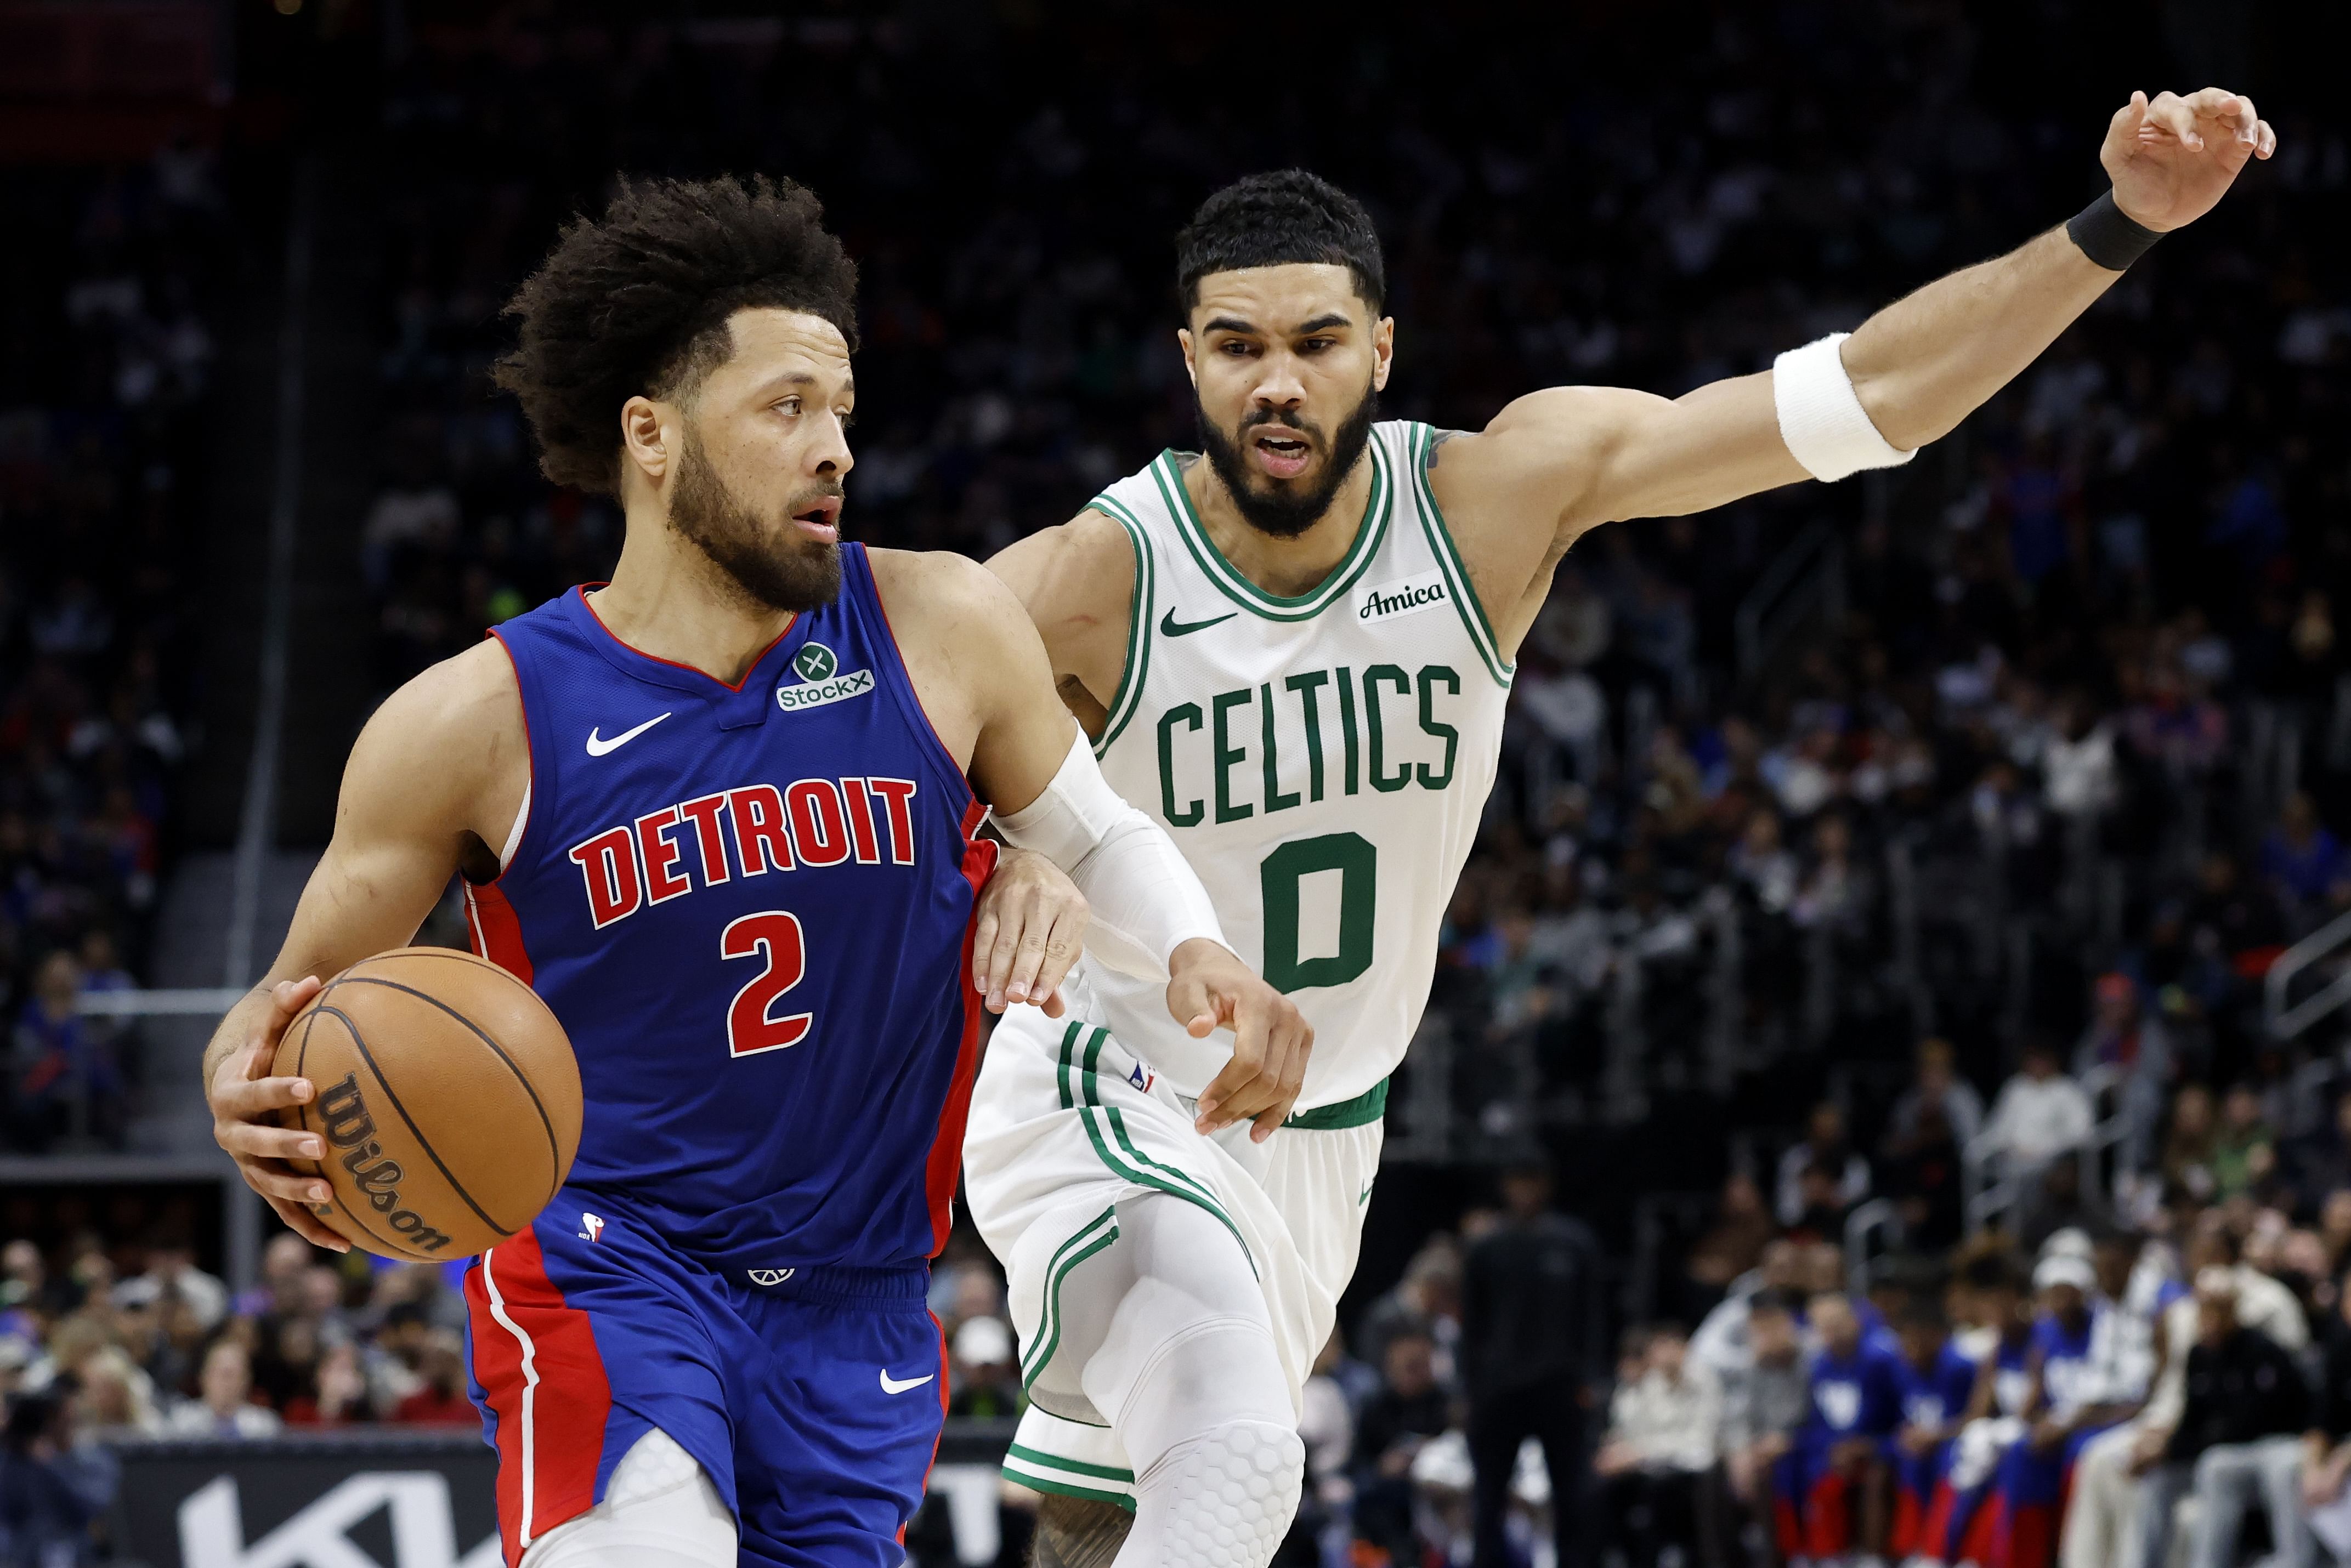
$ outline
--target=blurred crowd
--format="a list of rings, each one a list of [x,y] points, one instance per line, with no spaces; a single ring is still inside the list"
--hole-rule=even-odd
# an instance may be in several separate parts
[[[141,956],[172,821],[172,788],[189,742],[193,634],[201,618],[204,415],[215,348],[207,315],[224,248],[222,208],[206,151],[174,142],[144,165],[99,172],[12,169],[0,171],[0,193],[19,223],[56,243],[11,246],[0,270],[13,305],[0,339],[0,1149],[101,1148],[120,1141],[127,1103],[126,1064],[110,1030],[76,1010],[82,992],[126,988]]]

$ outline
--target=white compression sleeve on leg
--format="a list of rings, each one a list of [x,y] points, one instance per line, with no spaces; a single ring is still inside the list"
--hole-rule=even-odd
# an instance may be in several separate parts
[[[1138,977],[1166,981],[1169,955],[1185,941],[1201,937],[1227,946],[1208,896],[1179,850],[1153,820],[1116,794],[1103,779],[1086,736],[1080,731],[1058,772],[1037,800],[1019,812],[994,817],[1007,843],[1043,854],[1071,877],[1091,906],[1092,917],[1085,940],[1086,950],[1110,967]]]
[[[524,1552],[521,1568],[733,1568],[738,1555],[735,1520],[703,1468],[669,1435],[654,1428],[634,1443],[614,1469],[601,1503],[538,1537]]]
[[[1830,483],[1863,470],[1902,465],[1911,460],[1917,449],[1896,449],[1883,438],[1863,406],[1841,358],[1840,346],[1848,335],[1840,332],[1777,356],[1773,369],[1773,397],[1779,427],[1790,453],[1815,479]]]
[[[1109,1251],[1126,1255],[1099,1276],[1102,1285],[1123,1291],[1110,1310],[1109,1326],[1081,1376],[1087,1397],[1115,1428],[1135,1473],[1135,1519],[1113,1568],[1266,1568],[1289,1530],[1303,1485],[1304,1450],[1264,1297],[1236,1240],[1212,1215],[1179,1199],[1155,1194],[1121,1203],[1119,1240]],[[1103,1303],[1072,1298],[1073,1275],[1063,1293],[1064,1321],[1101,1312]]]

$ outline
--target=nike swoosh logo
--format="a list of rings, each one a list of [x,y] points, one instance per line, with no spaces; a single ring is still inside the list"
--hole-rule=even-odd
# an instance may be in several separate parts
[[[885,1394],[894,1396],[934,1381],[935,1374],[925,1376],[921,1377],[904,1380],[893,1379],[884,1368],[880,1374],[880,1386]]]
[[[1229,612],[1215,618],[1189,623],[1177,622],[1172,607],[1164,617],[1159,625],[1161,635],[1170,638],[1179,638],[1202,629],[1217,625],[1235,617],[1238,612]]]
[[[592,757],[601,757],[613,752],[672,715],[672,712],[664,712],[608,740],[600,737],[599,728],[593,728],[586,741],[587,753]]]

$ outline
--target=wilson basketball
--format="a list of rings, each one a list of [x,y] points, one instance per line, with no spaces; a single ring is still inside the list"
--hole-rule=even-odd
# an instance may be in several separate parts
[[[435,1262],[473,1256],[516,1232],[534,1219],[568,1177],[580,1133],[582,1090],[570,1043],[552,1012],[529,988],[506,971],[473,954],[444,948],[407,948],[370,957],[335,976],[290,1023],[278,1046],[275,1073],[309,1078],[317,1093],[311,1103],[283,1113],[288,1125],[321,1134],[329,1148],[324,1160],[291,1162],[325,1177],[335,1197],[317,1212],[352,1244],[382,1256]]]

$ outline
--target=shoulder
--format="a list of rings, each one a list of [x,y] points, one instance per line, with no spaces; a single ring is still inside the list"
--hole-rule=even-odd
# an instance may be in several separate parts
[[[902,649],[944,657],[962,684],[970,687],[993,684],[991,678],[1006,669],[1003,659],[1037,657],[1037,634],[1021,602],[1000,578],[980,563],[955,552],[868,549],[875,582]]]
[[[483,642],[424,670],[395,691],[369,719],[352,748],[343,778],[338,836],[349,827],[368,836],[422,834],[434,837],[447,830],[472,831],[490,843],[492,828],[511,820],[532,772],[525,709],[513,666],[504,647],[486,638]]]
[[[1125,524],[1091,506],[1067,523],[1040,530],[1008,547],[988,561],[987,568],[1006,583],[1034,615],[1041,607],[1064,613],[1114,597],[1123,602],[1133,587],[1135,545]]]
[[[473,647],[419,673],[389,696],[369,721],[362,737],[376,736],[390,749],[464,763],[479,763],[486,738],[507,736],[519,741],[524,733],[524,710],[514,666],[503,644],[486,637]]]

